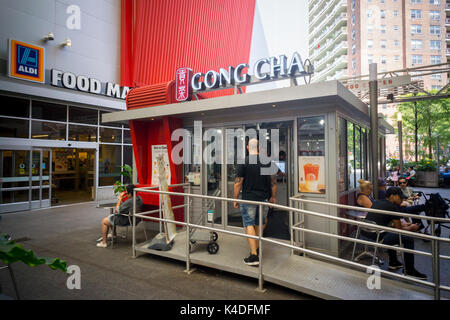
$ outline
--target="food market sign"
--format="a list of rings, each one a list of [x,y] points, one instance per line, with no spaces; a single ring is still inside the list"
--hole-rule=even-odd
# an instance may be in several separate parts
[[[52,86],[61,87],[69,89],[76,90],[88,93],[103,95],[114,98],[125,100],[130,88],[126,86],[121,86],[117,84],[109,82],[102,84],[99,80],[80,75],[76,75],[70,72],[65,72],[55,69],[51,69],[51,78],[50,83]]]
[[[311,76],[313,73],[313,67],[308,59],[303,62],[299,54],[295,52],[289,61],[286,55],[282,55],[278,57],[272,57],[260,59],[254,63],[252,70],[252,76],[247,72],[250,67],[247,63],[241,63],[236,66],[230,66],[217,70],[210,70],[205,73],[197,72],[190,77],[187,75],[189,86],[187,95],[183,91],[187,88],[181,82],[185,77],[179,78],[180,73],[185,75],[189,69],[184,67],[177,70],[176,82],[177,86],[176,97],[177,101],[183,101],[187,100],[190,93],[195,92],[201,92],[219,89],[225,89],[241,85],[247,85],[270,81],[274,81],[289,78],[303,76]],[[180,92],[177,91],[180,87]]]

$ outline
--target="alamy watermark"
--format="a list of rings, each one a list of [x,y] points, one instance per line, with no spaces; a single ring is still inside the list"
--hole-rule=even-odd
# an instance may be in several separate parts
[[[76,290],[81,290],[81,270],[79,266],[75,265],[69,265],[67,269],[67,273],[70,274],[66,282],[66,285],[69,290],[78,289]]]
[[[174,164],[190,164],[199,165],[203,163],[210,164],[223,164],[224,146],[226,149],[226,164],[246,164],[246,146],[249,146],[248,164],[259,164],[266,165],[261,168],[261,175],[273,175],[277,173],[278,168],[275,164],[279,161],[279,129],[261,129],[257,130],[250,128],[244,131],[242,128],[227,128],[224,133],[221,129],[213,128],[207,128],[202,135],[202,121],[194,121],[194,128],[193,133],[186,129],[180,128],[173,131],[171,137],[171,141],[180,141],[173,148],[170,156]],[[202,153],[202,143],[206,141],[206,146]],[[224,136],[226,140],[224,145]]]
[[[381,274],[380,269],[379,267],[375,265],[370,265],[372,266],[368,267],[366,273],[370,274],[370,275],[367,280],[366,284],[368,289],[371,290],[375,289],[380,290],[381,288]]]

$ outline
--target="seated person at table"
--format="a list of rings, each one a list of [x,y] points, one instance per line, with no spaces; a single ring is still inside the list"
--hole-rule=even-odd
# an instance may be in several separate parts
[[[400,212],[400,204],[402,203],[404,195],[399,187],[390,187],[386,193],[386,199],[374,201],[371,209],[376,209],[396,212]],[[369,212],[365,219],[370,221],[374,221],[377,224],[383,226],[388,226],[392,224],[394,228],[407,231],[418,231],[418,226],[414,224],[403,222],[401,222],[400,217],[392,215]],[[404,266],[406,275],[420,279],[426,279],[426,276],[415,269],[414,264],[414,254],[404,252]],[[389,270],[395,270],[403,267],[403,264],[397,260],[397,255],[395,250],[388,250],[389,258]],[[399,234],[388,232],[383,235],[383,244],[394,245],[399,244]],[[414,240],[410,237],[401,235],[401,239],[404,247],[409,249],[414,250]],[[376,234],[362,231],[366,237],[371,238],[375,241]]]
[[[400,211],[405,213],[421,215],[420,214],[425,211],[425,205],[412,205],[414,200],[419,198],[419,196],[413,192],[412,188],[407,187],[409,181],[404,178],[399,178],[399,184],[405,199],[402,203]],[[421,230],[424,226],[420,219],[412,219],[413,223],[417,224],[419,227]]]
[[[114,224],[120,226],[126,226],[130,225],[129,219],[130,218],[124,215],[133,215],[133,191],[136,185],[126,185],[126,192],[122,192],[119,197],[118,201],[116,205],[115,212],[119,215],[110,215],[102,220],[102,242],[97,243],[97,247],[107,248],[107,237],[109,229],[112,229]],[[141,196],[136,196],[136,212],[140,212],[142,208],[143,202]],[[136,217],[136,224],[141,220]],[[125,195],[128,198],[125,201]]]
[[[372,196],[373,189],[373,185],[370,181],[364,180],[360,179],[362,180],[358,180],[358,181],[360,185],[360,193],[358,193],[356,202],[358,206],[362,207],[369,208],[371,207],[374,200]]]

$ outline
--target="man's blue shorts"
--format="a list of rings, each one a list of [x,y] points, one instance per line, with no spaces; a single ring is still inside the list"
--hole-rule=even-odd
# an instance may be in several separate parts
[[[250,226],[259,225],[259,207],[258,205],[254,205],[242,203],[241,202],[240,206],[243,222],[244,227]],[[262,224],[264,224],[266,220],[268,213],[269,209],[267,206],[263,206],[263,219]]]

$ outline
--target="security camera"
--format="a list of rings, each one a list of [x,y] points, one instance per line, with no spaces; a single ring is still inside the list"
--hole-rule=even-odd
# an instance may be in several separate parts
[[[70,147],[71,145],[69,142],[68,146]]]

